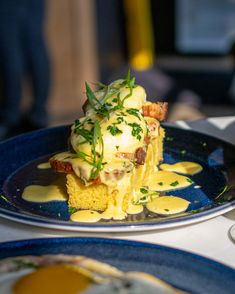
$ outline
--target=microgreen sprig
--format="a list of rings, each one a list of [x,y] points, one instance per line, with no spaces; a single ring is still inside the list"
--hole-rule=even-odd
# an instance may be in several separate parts
[[[106,117],[109,118],[111,112],[121,109],[124,107],[124,101],[129,98],[132,94],[133,93],[133,89],[135,86],[135,78],[130,76],[130,71],[129,69],[126,77],[121,84],[117,87],[108,85],[108,86],[105,85],[101,83],[98,84],[100,88],[100,90],[104,90],[104,94],[102,98],[99,100],[91,89],[89,85],[85,82],[86,88],[86,92],[87,98],[89,103],[96,113],[102,117]],[[127,87],[130,91],[122,100],[120,96],[121,91],[120,93],[122,87]],[[113,96],[115,96],[112,101],[113,102],[117,104],[113,106],[113,104],[107,103],[108,99]]]

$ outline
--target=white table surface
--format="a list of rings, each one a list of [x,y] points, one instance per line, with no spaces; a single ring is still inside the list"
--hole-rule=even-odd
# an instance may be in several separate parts
[[[218,217],[196,224],[166,230],[157,230],[148,232],[124,233],[105,233],[93,234],[44,229],[39,228],[28,225],[19,224],[15,222],[6,220],[2,218],[0,220],[0,242],[24,239],[51,237],[86,236],[106,237],[141,241],[154,243],[173,247],[196,253],[218,261],[235,268],[235,244],[229,237],[228,230],[235,222],[235,210]],[[219,118],[212,118],[205,120],[187,123],[180,121],[176,123],[183,128],[189,128],[216,136],[235,144],[235,117],[223,117]]]

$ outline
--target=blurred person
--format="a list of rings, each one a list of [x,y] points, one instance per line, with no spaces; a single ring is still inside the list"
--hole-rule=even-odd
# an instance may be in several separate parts
[[[1,94],[0,101],[1,105],[0,110],[0,140],[4,139],[22,132],[28,131],[44,127],[48,125],[47,108],[46,104],[48,96],[50,76],[49,71],[49,63],[48,56],[44,41],[43,28],[45,4],[43,0],[0,0],[0,64]],[[22,86],[23,79],[27,76],[29,77],[32,87],[33,98],[31,106],[28,112],[23,115],[21,110]]]
[[[232,59],[233,65],[233,70],[232,77],[229,90],[229,95],[232,102],[235,103],[235,41],[233,41],[232,44],[230,51],[231,52],[229,52]]]

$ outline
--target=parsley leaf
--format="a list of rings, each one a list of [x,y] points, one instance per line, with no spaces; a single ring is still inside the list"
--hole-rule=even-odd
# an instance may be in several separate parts
[[[77,210],[75,207],[69,207],[68,210],[69,213],[72,214],[78,211]]]
[[[179,183],[178,181],[177,181],[173,182],[169,185],[174,187],[180,184]]]
[[[141,189],[140,187],[140,192],[143,194],[147,194],[148,192],[148,190],[147,189],[142,187]]]
[[[112,135],[115,136],[119,134],[123,133],[114,123],[113,125],[109,125],[107,128],[107,130],[109,130]]]
[[[140,133],[143,133],[143,129],[141,128],[139,124],[135,123],[128,123],[129,126],[132,127],[132,135],[137,138],[137,140],[141,141],[139,140],[141,140],[141,136]]]

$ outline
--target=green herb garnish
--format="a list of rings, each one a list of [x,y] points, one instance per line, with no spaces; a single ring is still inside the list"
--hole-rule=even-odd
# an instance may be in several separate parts
[[[169,185],[174,187],[180,184],[179,183],[178,181],[177,181],[173,182]]]
[[[4,196],[5,195],[0,194],[0,198],[9,203],[11,202]]]
[[[121,124],[124,120],[123,116],[119,116],[118,115],[116,124]]]
[[[140,205],[140,204],[145,205],[150,202],[155,198],[159,196],[159,192],[155,192],[155,191],[154,192],[151,191],[150,193],[147,189],[143,188],[140,189],[140,192],[145,195],[142,195],[138,199],[138,200],[133,202],[134,205]],[[147,191],[143,193],[142,191]],[[141,191],[141,189],[145,189]],[[146,193],[147,192],[147,193]]]
[[[123,109],[124,101],[127,99],[131,96],[133,92],[133,88],[135,87],[135,79],[134,77],[130,78],[130,70],[129,70],[126,77],[123,81],[123,82],[117,85],[109,85],[107,86],[101,83],[98,83],[99,89],[105,92],[103,96],[100,100],[96,98],[95,94],[87,83],[85,83],[86,87],[86,95],[89,103],[93,109],[99,116],[104,117],[110,117],[110,113],[119,109]],[[121,100],[120,94],[123,87],[129,88],[129,93],[122,99]],[[114,105],[110,103],[107,102],[112,96],[116,96],[112,98],[112,103],[114,103]]]
[[[107,127],[107,131],[108,129],[112,135],[115,136],[122,133],[122,132],[117,126],[113,124],[114,125],[110,125]]]
[[[93,167],[91,172],[90,179],[96,179],[100,171],[103,167],[102,163],[103,159],[103,153],[104,149],[102,135],[99,123],[97,120],[94,125],[94,129],[92,145],[93,163]],[[101,154],[96,151],[96,147],[99,146],[101,150]]]
[[[142,187],[141,189],[140,187],[140,192],[143,194],[147,194],[148,192],[148,190],[147,189]]]
[[[163,186],[163,182],[158,182],[158,185]]]
[[[75,207],[69,207],[68,210],[69,213],[72,214],[78,211],[77,210]]]
[[[149,202],[149,197],[147,195],[140,197],[134,204],[136,205],[145,204]]]
[[[91,107],[95,109],[96,105],[96,104],[101,105],[100,101],[97,99],[94,93],[91,89],[87,82],[85,82],[86,91],[86,95],[90,105],[91,105]]]
[[[139,140],[141,140],[141,136],[140,133],[143,133],[143,130],[139,124],[135,123],[128,123],[129,126],[132,127],[132,135],[137,138],[137,140],[141,141]]]
[[[81,151],[77,151],[76,156],[82,159],[89,164],[93,166],[92,171],[91,169],[90,179],[95,179],[98,175],[100,170],[102,170],[103,166],[103,141],[100,126],[98,121],[96,121],[91,129],[92,130],[88,130],[84,129],[82,124],[78,125],[77,130],[75,125],[75,127],[76,133],[84,137],[85,140],[81,143],[80,144],[86,143],[88,142],[91,146],[91,155],[89,155]],[[99,147],[99,152],[97,152],[97,147]]]
[[[140,114],[139,110],[134,108],[129,108],[131,109],[127,109],[126,112],[131,115],[136,116],[140,121]]]
[[[229,188],[228,185],[226,185],[221,192],[222,193],[220,193],[214,198],[216,199],[223,195]]]
[[[193,184],[195,182],[189,178],[185,179],[190,183]]]

